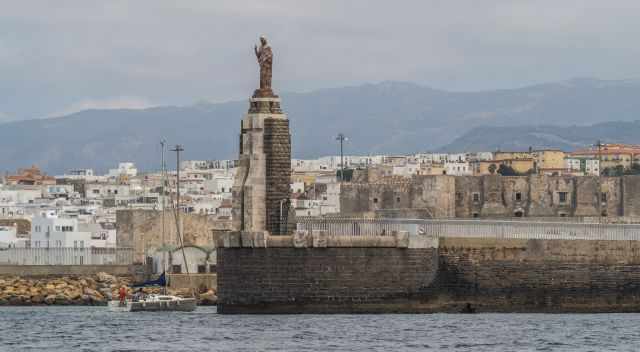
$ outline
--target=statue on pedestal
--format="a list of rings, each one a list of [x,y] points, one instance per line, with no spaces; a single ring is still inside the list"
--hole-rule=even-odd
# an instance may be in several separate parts
[[[264,36],[260,36],[260,47],[254,45],[254,50],[260,69],[260,80],[259,89],[254,92],[254,97],[273,97],[274,95],[271,88],[272,76],[273,54],[272,50]]]

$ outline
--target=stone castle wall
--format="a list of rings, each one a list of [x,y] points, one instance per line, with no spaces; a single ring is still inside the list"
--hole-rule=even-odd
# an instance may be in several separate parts
[[[496,175],[476,176],[458,176],[439,175],[435,176],[416,176],[406,181],[348,183],[342,184],[341,203],[341,211],[345,215],[374,214],[380,216],[393,215],[390,217],[412,217],[423,214],[427,217],[454,217],[461,218],[484,217],[571,217],[575,216],[584,217],[636,217],[640,216],[640,176],[608,177],[580,177],[546,176],[535,175],[510,177]]]
[[[396,214],[391,217],[401,217],[404,212],[418,215],[423,214],[427,217],[446,217],[455,212],[455,179],[451,177],[425,176],[417,176],[410,181],[371,183],[346,183],[341,186],[340,210],[342,214],[374,213],[385,214]]]
[[[328,248],[296,248],[279,239],[274,248],[218,248],[219,312],[224,313],[344,313],[367,312],[385,313],[400,312],[460,312],[468,305],[480,312],[640,312],[640,242],[626,241],[548,240],[519,240],[447,238],[439,240],[438,248],[394,248],[366,248],[360,245],[347,245],[336,242]]]
[[[162,212],[151,210],[117,210],[116,217],[117,247],[123,247],[134,248],[134,261],[140,263],[144,261],[145,252],[150,255],[163,245],[162,232]],[[231,229],[231,221],[223,220],[218,220],[211,216],[196,214],[187,214],[183,213],[180,215],[182,226],[182,232],[185,246],[192,245],[206,247],[215,247],[212,229]],[[178,248],[179,244],[176,234],[175,218],[172,210],[166,210],[165,215],[165,244]]]
[[[390,302],[406,303],[406,298],[417,294],[420,288],[428,284],[434,279],[437,268],[437,257],[433,248],[421,249],[377,248],[313,248],[303,249],[291,248],[218,248],[218,311],[222,313],[274,313],[283,312],[328,313],[370,311],[387,311]]]
[[[440,311],[453,311],[469,303],[479,311],[506,312],[640,312],[640,243],[626,241],[506,240],[447,239],[440,242],[438,276],[433,285],[424,291],[426,301],[431,301],[436,297],[447,304],[431,307]]]

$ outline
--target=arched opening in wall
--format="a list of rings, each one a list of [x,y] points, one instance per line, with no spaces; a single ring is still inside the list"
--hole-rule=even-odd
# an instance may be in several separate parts
[[[601,213],[601,216],[606,217],[608,216],[607,213],[606,209],[605,211],[604,209]]]
[[[519,218],[524,216],[524,215],[523,211],[519,210],[518,210],[514,212],[514,216]]]
[[[480,215],[476,212],[472,213],[472,215],[473,218],[478,218],[479,216]]]

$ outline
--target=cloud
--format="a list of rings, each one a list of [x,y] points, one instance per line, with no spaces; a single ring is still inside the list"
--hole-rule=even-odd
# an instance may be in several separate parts
[[[115,98],[97,99],[86,99],[71,104],[63,109],[53,113],[46,117],[57,117],[72,114],[83,110],[96,109],[106,110],[111,109],[144,109],[156,106],[146,99],[138,97],[113,97]]]
[[[277,91],[297,91],[389,80],[406,80],[451,90],[475,90],[511,87],[583,76],[617,79],[640,76],[640,67],[636,63],[640,48],[634,44],[640,34],[640,1],[619,0],[613,5],[602,0],[528,1],[487,0],[406,0],[399,2],[384,0],[334,0],[312,1],[286,0],[201,0],[179,1],[167,0],[109,1],[63,0],[54,2],[0,0],[0,106],[17,118],[50,116],[52,111],[67,111],[85,97],[142,97],[161,105],[186,105],[203,98],[218,101],[246,98],[255,88],[258,69],[251,50],[259,35],[264,34],[270,39],[275,54],[274,84]]]

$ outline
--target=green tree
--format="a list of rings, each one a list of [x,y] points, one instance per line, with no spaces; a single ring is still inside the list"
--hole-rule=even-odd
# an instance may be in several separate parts
[[[521,175],[510,166],[502,164],[501,164],[497,171],[497,173],[503,176],[518,176]]]
[[[354,169],[345,169],[344,172],[344,181],[349,182],[352,180],[353,174]],[[338,169],[336,175],[338,179],[341,179],[341,174],[342,170],[340,169]]]

